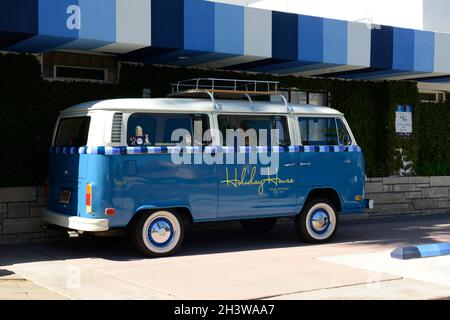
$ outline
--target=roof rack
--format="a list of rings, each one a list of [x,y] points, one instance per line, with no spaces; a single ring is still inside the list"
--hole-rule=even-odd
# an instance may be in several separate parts
[[[202,97],[206,95],[212,100],[216,109],[219,108],[215,102],[215,98],[225,97],[226,98],[239,98],[246,97],[251,104],[253,110],[253,103],[252,96],[276,95],[281,97],[281,99],[288,110],[291,111],[291,110],[285,97],[278,90],[279,81],[244,80],[211,78],[194,78],[196,79],[183,80],[176,83],[172,84],[172,92],[168,97]]]

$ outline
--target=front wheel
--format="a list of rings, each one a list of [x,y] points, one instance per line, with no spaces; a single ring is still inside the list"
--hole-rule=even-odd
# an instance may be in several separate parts
[[[159,257],[168,256],[176,252],[183,240],[184,232],[183,224],[182,220],[176,212],[169,210],[163,210],[165,211],[146,212],[141,215],[131,229],[131,239],[136,249],[145,256],[152,257]]]
[[[338,224],[338,216],[337,211],[332,202],[327,199],[315,199],[306,204],[301,213],[295,218],[295,227],[300,237],[305,241],[311,243],[320,243],[328,241],[332,239],[336,232]]]

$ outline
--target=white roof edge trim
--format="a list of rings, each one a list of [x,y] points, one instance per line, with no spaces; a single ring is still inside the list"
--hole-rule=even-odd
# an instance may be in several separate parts
[[[136,112],[150,111],[183,112],[205,112],[228,113],[272,113],[291,114],[340,115],[344,114],[335,109],[323,106],[296,104],[289,103],[289,107],[293,110],[292,112],[286,109],[285,105],[281,103],[254,101],[253,106],[255,110],[252,109],[252,105],[247,101],[237,100],[239,101],[229,100],[216,100],[216,104],[219,104],[225,110],[215,109],[212,101],[207,99],[171,98],[152,98],[148,99],[142,98],[131,98],[129,99],[117,99],[93,101],[79,104],[66,109],[60,112],[61,116],[66,116],[70,114],[84,113],[103,110],[107,111]]]

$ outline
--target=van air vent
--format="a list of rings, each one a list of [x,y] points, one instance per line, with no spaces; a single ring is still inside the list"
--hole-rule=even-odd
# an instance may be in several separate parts
[[[115,113],[113,117],[112,130],[111,138],[111,142],[115,143],[119,143],[121,142],[122,126],[123,118],[123,114],[121,113]]]

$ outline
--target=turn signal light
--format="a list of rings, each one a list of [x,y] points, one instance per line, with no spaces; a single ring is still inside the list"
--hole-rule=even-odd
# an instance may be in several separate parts
[[[92,213],[92,185],[90,184],[86,184],[86,212],[88,213]]]

